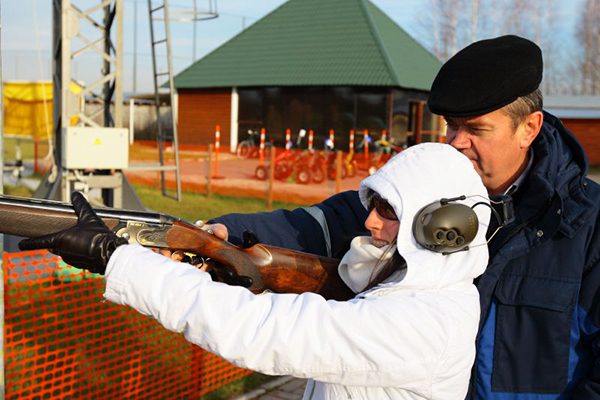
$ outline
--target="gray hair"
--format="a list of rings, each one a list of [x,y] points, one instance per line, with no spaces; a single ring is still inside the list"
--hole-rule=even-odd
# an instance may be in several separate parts
[[[543,105],[543,97],[539,88],[528,95],[520,97],[516,100],[500,109],[513,120],[513,129],[516,130],[520,124],[524,122],[527,116],[537,111],[542,111]]]

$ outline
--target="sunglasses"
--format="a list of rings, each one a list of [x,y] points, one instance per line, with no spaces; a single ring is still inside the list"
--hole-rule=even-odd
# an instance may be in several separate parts
[[[382,218],[390,220],[399,220],[392,206],[384,199],[382,199],[380,195],[375,192],[370,198],[368,204],[368,208],[369,212],[375,210]]]

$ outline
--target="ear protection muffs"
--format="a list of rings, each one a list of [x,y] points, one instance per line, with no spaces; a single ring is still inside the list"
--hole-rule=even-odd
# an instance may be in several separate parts
[[[472,242],[476,235],[479,227],[479,222],[476,214],[472,208],[463,204],[453,202],[457,200],[463,200],[466,196],[462,196],[458,198],[448,199],[444,199],[428,204],[419,211],[414,219],[413,226],[413,234],[417,242],[422,246],[432,251],[447,254],[453,253],[458,251],[467,250],[468,245]]]

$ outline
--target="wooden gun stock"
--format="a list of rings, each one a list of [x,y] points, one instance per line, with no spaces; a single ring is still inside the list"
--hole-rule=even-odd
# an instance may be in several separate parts
[[[317,293],[328,299],[345,300],[355,296],[341,279],[337,271],[338,260],[261,244],[256,244],[247,248],[241,248],[208,233],[194,225],[175,217],[159,213],[132,211],[96,207],[95,211],[111,231],[133,243],[138,243],[146,247],[165,248],[193,253],[202,257],[208,257],[230,268],[238,275],[252,277],[253,284],[249,289],[256,293],[268,290],[279,293],[295,293],[312,292]],[[26,237],[38,237],[72,227],[78,222],[71,204],[44,200],[30,199],[7,196],[0,196],[0,233]]]

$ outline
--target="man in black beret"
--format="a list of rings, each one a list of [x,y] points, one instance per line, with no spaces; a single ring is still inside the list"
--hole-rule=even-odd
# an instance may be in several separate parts
[[[465,154],[474,165],[491,195],[503,193],[522,175],[528,165],[530,145],[537,136],[543,123],[542,96],[538,87],[542,79],[543,62],[540,48],[531,41],[515,36],[504,36],[498,38],[476,42],[462,50],[444,64],[433,82],[428,102],[429,109],[436,114],[444,116],[447,123],[447,142]]]
[[[481,307],[480,329],[477,340],[477,355],[473,368],[468,397],[480,399],[600,399],[600,186],[586,178],[588,163],[582,147],[558,119],[542,110],[542,95],[538,88],[542,78],[542,55],[539,46],[515,35],[475,42],[461,51],[444,64],[433,83],[428,104],[431,111],[443,116],[447,122],[447,142],[470,159],[492,197],[500,195],[505,204],[514,203],[514,219],[503,221],[503,227],[489,238],[490,259],[487,270],[477,281]],[[210,227],[216,235],[237,244],[242,243],[242,232],[247,229],[255,233],[254,240],[282,247],[338,258],[346,252],[352,239],[366,233],[364,224],[367,214],[355,191],[338,194],[311,207],[257,214],[230,214],[215,219]],[[97,248],[94,264],[107,262],[119,239],[100,233],[107,243]],[[71,235],[73,240],[61,241],[68,252],[81,235]]]
[[[432,85],[428,105],[432,112],[443,116],[447,123],[447,142],[471,159],[491,196],[503,194],[512,196],[516,220],[499,231],[489,242],[490,260],[486,272],[478,279],[477,286],[480,293],[481,319],[477,343],[477,356],[471,376],[470,397],[484,399],[553,399],[560,398],[595,399],[600,397],[600,186],[586,178],[588,163],[582,147],[557,118],[542,110],[543,101],[539,86],[542,79],[543,66],[541,49],[529,40],[515,36],[505,36],[474,43],[459,52],[443,65]]]

